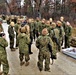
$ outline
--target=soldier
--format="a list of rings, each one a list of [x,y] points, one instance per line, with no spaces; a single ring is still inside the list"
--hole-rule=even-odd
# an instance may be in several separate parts
[[[44,28],[42,31],[42,35],[38,37],[37,41],[36,42],[36,46],[39,50],[38,61],[37,65],[40,71],[44,70],[43,69],[43,62],[45,59],[45,71],[49,71],[50,69],[49,65],[50,63],[50,54],[48,44],[52,45],[51,46],[51,49],[53,49],[53,43],[51,39],[47,34],[48,34],[47,28]],[[54,56],[54,51],[53,54]]]
[[[21,22],[19,18],[17,22],[17,24],[13,27],[15,27],[16,37],[16,48],[18,48],[18,42],[17,38],[18,34],[18,31],[21,25]]]
[[[0,70],[0,75],[3,75],[1,74],[4,73],[4,75],[7,75],[9,71],[9,67],[7,59],[7,56],[5,48],[6,47],[8,46],[8,43],[5,39],[5,34],[4,33],[0,33],[0,66],[2,63],[3,67],[3,71],[2,73],[1,71]]]
[[[41,24],[40,19],[41,18],[37,17],[35,23],[35,34],[38,39],[39,33],[39,27]],[[35,36],[34,35],[34,37],[35,37]]]
[[[48,19],[46,22],[46,27],[49,31],[50,24],[50,21]]]
[[[42,31],[45,27],[46,29],[46,26],[45,21],[47,21],[43,18],[41,22],[41,25],[39,27],[39,35],[42,35]]]
[[[2,18],[0,18],[0,32],[3,32],[2,22]]]
[[[65,35],[65,48],[69,48],[70,46],[71,37],[72,31],[72,27],[69,22],[66,22]]]
[[[61,15],[60,20],[62,24],[63,30],[64,28],[64,34],[65,32],[66,28],[65,30],[66,25],[64,19],[63,15],[62,17]],[[60,45],[63,45],[63,41],[65,41],[65,34],[62,39],[62,44]]]
[[[25,66],[28,66],[29,64],[30,57],[29,56],[29,49],[30,39],[28,35],[26,33],[26,27],[21,27],[20,31],[22,32],[18,35],[19,47],[19,53],[20,63],[21,67],[24,63],[23,60],[24,55],[25,56],[25,60],[26,62]]]
[[[61,51],[61,46],[63,37],[65,33],[64,32],[64,28],[63,30],[62,23],[59,21],[57,21],[57,27],[59,31],[59,45],[60,45],[58,50]]]
[[[29,19],[28,22],[28,24],[30,28],[30,37],[31,41],[29,45],[29,54],[33,54],[32,50],[31,52],[31,47],[33,40],[33,35],[34,23],[32,23],[32,19]]]
[[[49,29],[49,35],[53,42],[54,46],[55,56],[57,52],[58,52],[59,42],[59,31],[56,27],[56,23],[52,22],[51,27],[53,27]],[[56,56],[53,58],[56,59]]]
[[[11,51],[15,51],[14,46],[14,36],[15,38],[14,29],[14,22],[11,22],[9,27],[8,28],[9,37],[10,41],[10,47]]]

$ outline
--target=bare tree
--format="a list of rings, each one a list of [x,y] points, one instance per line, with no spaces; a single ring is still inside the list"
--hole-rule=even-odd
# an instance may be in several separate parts
[[[10,14],[12,14],[12,12],[8,2],[6,1],[8,0],[4,0],[8,8],[9,8]]]

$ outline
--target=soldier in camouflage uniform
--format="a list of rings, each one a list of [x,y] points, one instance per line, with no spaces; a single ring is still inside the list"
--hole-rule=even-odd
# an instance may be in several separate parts
[[[55,53],[57,53],[59,45],[59,31],[56,27],[56,25],[53,21],[51,25],[52,28],[49,29],[49,35],[52,40],[54,45],[54,49]],[[55,58],[56,60],[56,55]]]
[[[64,34],[65,32],[66,28],[65,30],[66,26],[65,21],[64,22],[64,17],[62,16],[61,15],[60,20],[62,24],[63,30],[64,28]],[[62,44],[63,46],[63,41],[65,41],[65,34],[62,39]]]
[[[42,31],[42,35],[38,37],[37,41],[36,42],[36,47],[39,49],[38,62],[37,64],[40,71],[44,70],[43,69],[43,62],[45,59],[45,71],[49,71],[50,69],[49,65],[50,63],[50,53],[49,49],[48,44],[50,44],[53,50],[53,47],[53,43],[51,39],[47,34],[48,34],[48,32],[46,28],[45,27]],[[54,51],[53,51],[53,55],[54,55]]]
[[[56,26],[59,31],[59,45],[60,45],[58,50],[61,51],[61,46],[63,37],[65,33],[64,32],[64,28],[63,30],[62,23],[59,21],[57,21],[57,26]]]
[[[15,27],[16,37],[16,49],[18,46],[18,41],[17,37],[18,35],[18,31],[21,25],[21,22],[19,18],[17,22],[17,24],[13,27]]]
[[[9,67],[7,59],[7,56],[5,48],[6,47],[8,46],[8,43],[5,39],[5,34],[4,33],[0,33],[0,66],[2,63],[3,67],[3,71],[4,75],[7,75],[9,71]],[[2,72],[0,72],[0,75],[2,75]]]
[[[9,27],[8,28],[9,37],[10,41],[10,47],[11,51],[12,51],[16,50],[14,48],[14,35],[15,37],[14,30],[14,22],[11,22]]]
[[[23,60],[24,55],[25,56],[25,60],[26,62],[25,66],[28,66],[29,64],[30,57],[29,56],[29,49],[30,39],[28,35],[26,33],[26,28],[25,27],[21,27],[20,32],[22,32],[18,35],[19,47],[19,53],[20,63],[21,67],[24,63]]]
[[[35,23],[35,34],[38,39],[39,33],[39,27],[41,24],[40,20],[37,16]]]
[[[69,22],[66,23],[65,34],[65,48],[69,48],[70,46],[71,37],[72,31],[72,27]]]
[[[45,21],[47,21],[43,18],[39,27],[39,35],[42,35],[42,31],[45,27],[46,29],[46,26]]]
[[[33,40],[33,36],[34,38],[33,33],[34,27],[34,23],[31,18],[30,20],[29,18],[28,23],[28,24],[30,28],[30,37],[31,41],[29,45],[29,54],[33,54],[33,52],[31,51],[31,47]]]

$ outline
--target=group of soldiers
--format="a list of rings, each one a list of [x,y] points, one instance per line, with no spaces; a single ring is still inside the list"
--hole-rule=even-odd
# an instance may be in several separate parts
[[[40,71],[44,70],[43,69],[43,60],[45,60],[45,71],[50,71],[50,66],[49,68],[50,62],[50,56],[52,60],[55,59],[57,59],[57,52],[61,51],[62,47],[63,43],[64,44],[64,48],[68,48],[70,47],[70,43],[72,31],[71,32],[72,28],[72,27],[70,23],[69,22],[65,22],[64,19],[64,18],[62,15],[58,21],[54,22],[52,18],[51,18],[48,20],[44,19],[46,18],[40,19],[38,16],[36,19],[24,17],[22,16],[8,16],[4,19],[6,19],[8,26],[9,24],[8,29],[10,44],[10,49],[11,51],[15,51],[18,47],[19,49],[19,53],[20,65],[22,66],[24,63],[26,67],[27,66],[29,65],[29,61],[30,59],[29,54],[33,54],[32,49],[31,51],[31,46],[34,40],[36,42],[36,46],[39,50],[38,59],[37,65]],[[8,68],[9,70],[8,63],[3,61],[5,61],[5,58],[7,61],[7,57],[6,59],[5,56],[7,54],[3,54],[2,51],[5,53],[5,50],[3,50],[7,45],[7,44],[4,38],[4,34],[3,36],[0,36],[0,40],[2,41],[3,38],[4,42],[1,42],[0,43],[0,63],[5,64],[2,66],[6,66],[4,68],[6,69],[2,72],[4,72],[4,75],[7,75],[7,72],[5,72]],[[16,48],[14,48],[14,39],[15,35],[14,32],[16,32]],[[1,22],[0,25],[0,34],[3,31],[2,24]],[[24,57],[25,55],[25,62],[23,62]],[[2,53],[2,58],[1,56]]]

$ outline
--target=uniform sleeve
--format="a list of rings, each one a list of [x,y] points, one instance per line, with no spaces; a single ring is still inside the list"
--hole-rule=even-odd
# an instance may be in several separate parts
[[[70,26],[69,29],[69,36],[71,36],[72,32],[72,26]]]
[[[50,42],[52,49],[52,55],[56,55],[56,51],[55,51],[53,42],[52,41],[50,37]]]
[[[64,29],[65,28],[61,27],[62,31],[62,38],[65,34]]]
[[[0,42],[0,45],[5,48],[6,47],[8,46],[8,43],[3,37]]]
[[[40,37],[38,37],[38,39],[36,41],[36,47],[39,48],[39,44],[40,46],[39,41]]]

